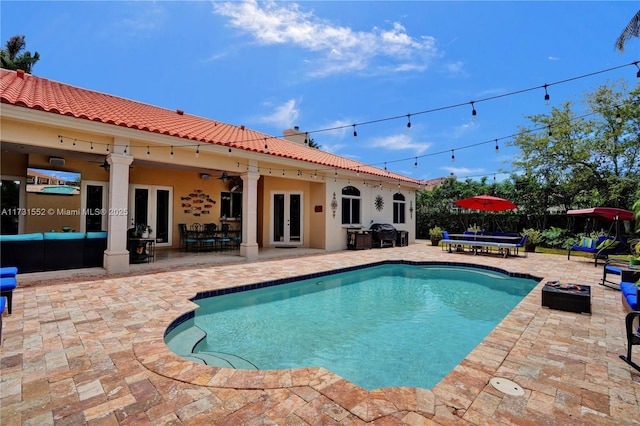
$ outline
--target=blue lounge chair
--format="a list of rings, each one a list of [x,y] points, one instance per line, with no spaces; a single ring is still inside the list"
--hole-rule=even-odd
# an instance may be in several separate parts
[[[2,267],[0,270],[0,297],[5,297],[8,309],[8,313],[11,314],[12,312],[12,300],[13,292],[17,286],[17,280],[16,276],[19,270],[15,267]]]
[[[571,251],[579,251],[593,254],[596,268],[598,265],[598,259],[608,259],[609,255],[621,252],[625,246],[625,241],[620,238],[614,238],[606,236],[601,236],[596,240],[589,238],[583,238],[580,243],[574,245],[568,249],[568,254],[567,259],[570,259]]]
[[[623,271],[621,275],[623,280],[620,283],[620,288],[622,292],[621,299],[627,313],[625,320],[625,325],[627,341],[627,354],[618,356],[625,362],[640,372],[640,366],[632,361],[632,348],[636,345],[640,345],[640,327],[637,326],[637,323],[640,318],[640,312],[638,304],[638,298],[639,288],[635,281],[640,280],[640,272],[632,271]]]

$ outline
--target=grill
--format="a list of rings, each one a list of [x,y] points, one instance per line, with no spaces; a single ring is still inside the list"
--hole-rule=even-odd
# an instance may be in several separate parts
[[[390,224],[375,223],[370,226],[370,230],[372,238],[372,244],[374,247],[395,246],[397,234],[397,232],[394,226]]]

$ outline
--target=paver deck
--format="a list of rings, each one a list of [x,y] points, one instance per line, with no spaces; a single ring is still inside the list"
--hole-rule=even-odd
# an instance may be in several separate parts
[[[603,267],[595,268],[589,259],[537,254],[521,257],[478,256],[444,252],[421,241],[405,247],[342,252],[247,262],[218,262],[185,268],[159,262],[124,276],[60,277],[33,285],[19,285],[14,295],[12,316],[5,316],[0,353],[0,423],[4,425],[163,425],[167,424],[214,425],[322,425],[535,424],[623,425],[640,423],[640,375],[617,357],[625,352],[624,313],[618,291],[598,285]],[[440,260],[488,265],[543,278],[542,282],[449,374],[432,389],[395,388],[367,391],[322,368],[248,372],[198,365],[173,355],[162,342],[165,328],[176,317],[195,308],[189,300],[196,292],[365,264],[388,259],[423,261]],[[592,315],[552,310],[541,306],[541,289],[547,279],[592,285]],[[494,376],[511,380],[524,389],[523,397],[501,393],[489,383]]]

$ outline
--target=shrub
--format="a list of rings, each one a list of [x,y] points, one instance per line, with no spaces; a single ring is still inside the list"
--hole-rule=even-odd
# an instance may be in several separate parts
[[[546,247],[555,248],[569,248],[573,243],[569,244],[571,240],[569,239],[568,230],[552,226],[551,228],[542,231],[541,234],[544,241]]]
[[[540,231],[537,230],[533,228],[526,228],[522,230],[522,235],[527,234],[528,234],[527,244],[536,246],[542,243],[543,242],[543,238]]]

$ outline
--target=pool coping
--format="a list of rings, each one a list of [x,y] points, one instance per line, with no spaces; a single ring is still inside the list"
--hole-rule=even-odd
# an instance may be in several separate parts
[[[309,387],[342,407],[365,422],[370,422],[397,412],[412,411],[431,416],[435,415],[437,394],[447,394],[447,404],[465,410],[496,373],[518,339],[504,337],[515,334],[520,335],[535,316],[535,310],[528,310],[529,314],[521,317],[516,327],[508,315],[443,379],[432,390],[410,387],[392,387],[368,391],[322,367],[314,367],[278,370],[240,370],[203,365],[183,358],[170,350],[164,340],[170,326],[175,327],[193,317],[194,310],[185,305],[183,309],[165,310],[139,330],[132,341],[132,346],[135,357],[145,368],[164,377],[199,386],[250,390]],[[502,268],[465,262],[433,261],[417,261],[392,259],[368,263],[292,277],[199,292],[187,301],[208,297],[214,294],[226,294],[287,283],[298,280],[311,278],[387,264],[397,264],[471,267],[476,269],[491,270],[515,277],[532,279],[539,282],[513,309],[525,303],[533,303],[539,308],[540,293],[545,279],[526,274],[510,272]],[[468,359],[479,360],[487,379],[478,381],[478,386],[459,390],[453,395],[448,388],[449,378],[465,372],[464,362]],[[482,363],[482,353],[485,349],[492,351],[491,363]],[[503,355],[500,362],[495,362],[495,351]]]

